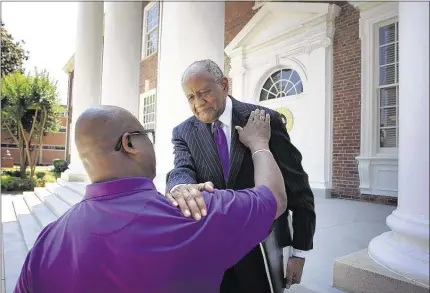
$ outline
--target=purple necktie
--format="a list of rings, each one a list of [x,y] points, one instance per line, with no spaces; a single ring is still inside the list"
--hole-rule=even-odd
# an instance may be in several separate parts
[[[218,120],[213,123],[212,130],[214,136],[214,140],[216,144],[221,162],[225,180],[227,181],[229,170],[229,154],[226,136],[225,133],[222,128],[222,123]]]

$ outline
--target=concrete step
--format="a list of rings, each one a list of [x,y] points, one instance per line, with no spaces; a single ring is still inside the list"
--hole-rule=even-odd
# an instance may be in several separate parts
[[[24,263],[27,253],[27,247],[14,211],[12,196],[6,196],[2,195],[2,214],[4,258],[4,268],[5,280],[4,284],[6,293],[12,293],[15,287],[18,278],[21,272],[22,264]]]
[[[57,181],[58,184],[71,190],[81,195],[82,196],[84,196],[86,191],[86,186],[90,183],[86,182],[69,182],[61,178],[58,178]]]
[[[64,201],[71,206],[72,206],[81,201],[82,201],[83,196],[72,190],[61,185],[57,183],[50,183],[46,184],[45,188],[53,194],[60,198]]]
[[[286,293],[316,293],[316,292],[311,290],[305,286],[300,284],[296,285],[294,285],[290,287],[290,289],[283,291]]]
[[[46,205],[56,217],[61,217],[70,207],[71,206],[54,194],[50,193],[47,189],[43,188],[35,188],[35,193],[40,200],[42,202],[46,204]]]
[[[333,270],[333,286],[346,292],[355,293],[360,293],[364,292],[369,293],[429,293],[429,288],[425,287],[395,273],[381,266],[372,260],[369,255],[367,249],[364,249],[336,259],[335,260]]]
[[[32,214],[36,219],[42,228],[44,228],[49,224],[54,221],[58,218],[36,195],[34,192],[25,192],[24,195],[24,200]]]
[[[33,246],[38,236],[41,231],[41,225],[37,222],[36,218],[32,215],[22,196],[17,196],[13,198],[13,204],[16,216],[22,232],[25,242],[27,249],[30,250]]]

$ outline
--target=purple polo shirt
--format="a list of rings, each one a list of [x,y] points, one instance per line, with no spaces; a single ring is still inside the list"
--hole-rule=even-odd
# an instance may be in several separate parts
[[[171,205],[165,197],[158,193],[152,181],[146,178],[128,178],[109,182],[88,185],[83,201],[77,204],[56,221],[48,225],[41,233],[25,261],[21,274],[14,292],[49,293],[213,293],[218,292],[224,271],[233,265],[267,236],[275,217],[276,209],[276,201],[271,191],[265,186],[240,191],[224,190],[216,190],[212,193],[202,193],[208,208],[208,215],[199,221],[184,217],[178,208]]]

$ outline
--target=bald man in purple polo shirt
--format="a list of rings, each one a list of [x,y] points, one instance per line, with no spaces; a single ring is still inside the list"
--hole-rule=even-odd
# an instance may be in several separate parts
[[[126,110],[111,106],[103,106],[86,110],[76,122],[75,139],[79,153],[92,184],[88,185],[84,199],[56,221],[48,225],[41,233],[26,259],[15,290],[16,293],[174,293],[218,293],[223,273],[266,237],[275,218],[286,210],[286,197],[282,175],[269,150],[268,143],[270,136],[270,117],[259,111],[252,113],[246,126],[238,129],[241,142],[251,150],[255,167],[255,188],[238,191],[228,190],[216,190],[201,193],[208,209],[207,215],[198,221],[182,215],[179,209],[171,205],[168,200],[157,192],[153,182],[155,175],[155,154],[152,144],[138,120]]]

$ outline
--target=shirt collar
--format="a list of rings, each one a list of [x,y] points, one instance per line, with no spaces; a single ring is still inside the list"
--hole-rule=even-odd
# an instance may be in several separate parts
[[[148,178],[142,177],[134,177],[130,178],[124,178],[105,182],[97,183],[90,184],[86,186],[86,192],[83,200],[93,199],[98,197],[107,196],[119,196],[127,194],[125,193],[130,193],[141,190],[157,190],[152,180]]]
[[[224,111],[221,115],[218,120],[228,127],[231,127],[232,117],[232,101],[230,97],[228,95],[226,98],[226,103]]]

